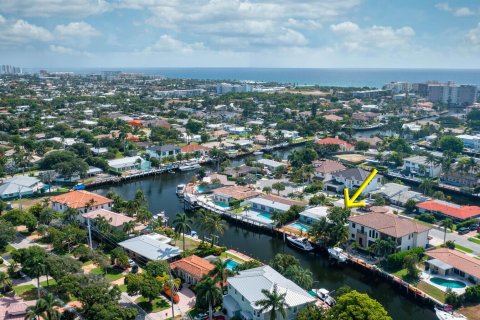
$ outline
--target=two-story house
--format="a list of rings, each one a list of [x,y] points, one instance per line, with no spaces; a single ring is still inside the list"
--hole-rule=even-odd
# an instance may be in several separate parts
[[[151,163],[144,159],[139,156],[132,157],[126,157],[118,159],[109,160],[108,163],[109,168],[113,171],[120,173],[133,170],[147,171],[151,169]]]
[[[341,192],[345,188],[353,190],[358,189],[370,174],[370,172],[365,170],[361,168],[351,168],[344,170],[335,172],[331,174],[332,179],[324,183],[324,190],[330,191]],[[362,195],[365,195],[379,188],[381,184],[381,178],[383,177],[377,174],[366,187],[362,192]]]
[[[385,240],[390,238],[394,240],[396,244],[395,251],[403,251],[418,247],[426,248],[428,244],[428,235],[430,227],[417,223],[412,220],[398,217],[397,215],[385,213],[369,213],[350,217],[349,220],[349,240],[357,242],[362,248],[369,248],[377,239]]]
[[[404,159],[404,163],[402,167],[402,171],[406,172],[407,174],[411,174],[415,176],[422,176],[432,178],[438,177],[441,173],[441,165],[437,163],[430,162],[426,156],[413,156]]]
[[[168,145],[156,146],[151,147],[146,150],[150,157],[154,158],[163,159],[170,156],[175,156],[180,153],[181,153],[181,148],[175,145],[171,144],[166,144]]]
[[[312,162],[315,171],[314,175],[318,178],[324,180],[331,180],[333,172],[334,173],[340,171],[347,169],[346,168],[341,162],[333,160],[327,159],[320,159]]]
[[[238,317],[241,319],[256,320],[267,320],[271,319],[271,310],[261,311],[261,307],[256,305],[256,302],[265,298],[262,289],[271,292],[275,289],[281,294],[285,294],[285,302],[287,306],[285,320],[292,320],[297,318],[299,311],[314,303],[317,300],[292,281],[286,278],[271,267],[267,265],[261,267],[240,271],[238,275],[227,278],[227,293],[223,298],[223,306],[229,318]]]
[[[50,202],[54,211],[61,213],[65,212],[69,208],[77,210],[78,214],[78,219],[82,221],[80,215],[88,212],[100,209],[111,210],[113,206],[113,200],[97,194],[83,190],[70,191],[70,192],[55,196],[50,198]]]

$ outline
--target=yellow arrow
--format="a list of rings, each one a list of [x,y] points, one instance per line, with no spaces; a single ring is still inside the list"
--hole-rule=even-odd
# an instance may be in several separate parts
[[[367,178],[357,190],[354,195],[350,198],[348,188],[344,188],[344,198],[345,208],[362,207],[366,205],[365,202],[355,202],[355,201],[362,192],[372,180],[377,173],[378,172],[375,168],[373,170]]]

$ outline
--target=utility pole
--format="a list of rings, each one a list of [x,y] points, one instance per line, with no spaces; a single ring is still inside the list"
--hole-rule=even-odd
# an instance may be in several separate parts
[[[91,233],[91,229],[90,218],[87,218],[88,231],[89,241],[89,246],[91,250],[93,249],[92,240]]]

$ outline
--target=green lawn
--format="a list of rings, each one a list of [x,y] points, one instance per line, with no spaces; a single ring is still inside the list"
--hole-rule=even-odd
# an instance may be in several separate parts
[[[245,262],[243,259],[241,259],[238,257],[234,255],[230,254],[226,252],[222,252],[220,256],[221,259],[230,258],[237,261],[238,262],[242,263]]]
[[[123,277],[124,277],[121,270],[115,269],[109,269],[106,275],[104,275],[106,279],[110,282],[117,280]],[[102,269],[100,268],[95,268],[91,270],[90,273],[102,275],[104,274]]]
[[[119,285],[119,288],[121,292],[127,292],[127,285],[125,284],[121,284],[123,285]]]
[[[463,251],[467,253],[473,253],[473,250],[470,249],[460,245],[456,243],[455,244],[455,249],[457,249]]]
[[[93,263],[93,261],[91,260],[89,260],[84,262],[83,261],[82,266],[87,266]]]
[[[423,281],[420,281],[417,285],[416,287],[424,292],[429,295],[443,303],[445,302],[445,292],[438,288]]]
[[[170,307],[170,304],[163,299],[162,298],[158,298],[153,300],[152,303],[149,303],[147,298],[141,297],[134,301],[143,309],[148,313],[157,312],[164,310]]]
[[[6,248],[0,249],[0,255],[3,255],[11,252],[16,249],[15,248],[9,244],[5,247]]]
[[[475,237],[470,237],[468,240],[477,244],[480,244],[480,239],[479,239]]]
[[[47,288],[50,286],[50,287],[54,287],[56,286],[56,282],[55,279],[53,279],[49,278],[48,282],[48,286],[46,280],[41,282],[40,283],[41,286]]]
[[[28,285],[15,286],[14,288],[15,294],[21,297],[25,300],[27,301],[31,300],[35,300],[37,297],[37,290],[35,286],[32,284]]]

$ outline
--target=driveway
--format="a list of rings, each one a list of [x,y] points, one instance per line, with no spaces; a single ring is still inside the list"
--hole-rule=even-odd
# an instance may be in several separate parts
[[[195,306],[195,294],[189,288],[183,287],[178,293],[180,299],[179,303],[174,306],[176,316],[180,315],[184,315]],[[149,318],[161,320],[167,319],[172,317],[172,312],[171,307],[156,313],[149,314]]]

